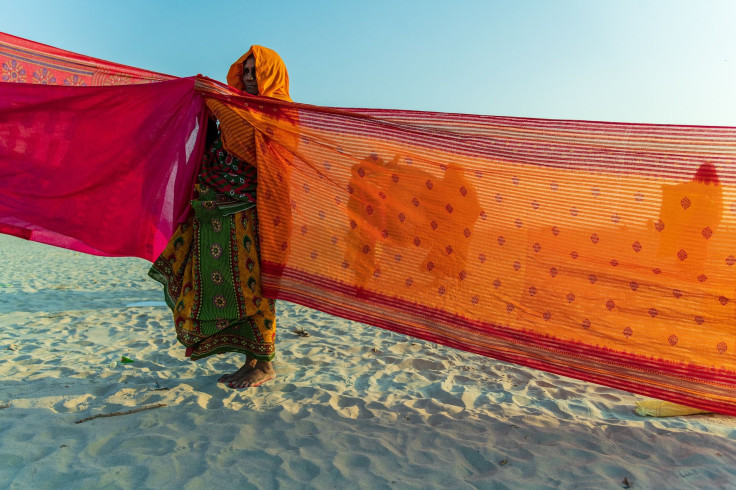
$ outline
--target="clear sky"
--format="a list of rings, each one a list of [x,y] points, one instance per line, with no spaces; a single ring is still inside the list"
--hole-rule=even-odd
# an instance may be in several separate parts
[[[179,76],[203,74],[222,81],[230,64],[255,43],[277,50],[289,68],[292,97],[299,102],[342,107],[375,107],[531,117],[616,121],[736,126],[736,0],[284,0],[280,1],[190,0],[2,0],[0,31],[91,56]]]

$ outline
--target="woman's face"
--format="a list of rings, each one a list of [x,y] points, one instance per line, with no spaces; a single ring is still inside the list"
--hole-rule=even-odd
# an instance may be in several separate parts
[[[248,94],[254,95],[258,95],[258,87],[256,78],[255,67],[255,58],[251,54],[246,60],[243,65],[243,76],[242,78],[244,89]]]

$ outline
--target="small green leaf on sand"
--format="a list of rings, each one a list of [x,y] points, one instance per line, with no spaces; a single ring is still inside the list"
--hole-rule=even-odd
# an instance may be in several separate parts
[[[135,362],[135,361],[127,357],[123,356],[122,355],[120,363],[121,362],[123,364],[131,363]]]

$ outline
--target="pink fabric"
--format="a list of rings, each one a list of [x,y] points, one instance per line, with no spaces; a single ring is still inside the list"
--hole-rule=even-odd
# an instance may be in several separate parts
[[[154,83],[108,87],[76,87],[5,83],[0,88],[0,232],[44,243],[92,254],[118,256],[135,256],[152,260],[162,251],[187,207],[202,150],[204,108],[201,97],[193,90],[194,77]]]

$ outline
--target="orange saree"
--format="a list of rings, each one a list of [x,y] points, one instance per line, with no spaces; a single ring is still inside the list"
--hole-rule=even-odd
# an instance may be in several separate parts
[[[400,111],[321,108],[211,94],[234,117],[254,127],[259,166],[259,210],[262,227],[262,271],[265,295],[299,303],[336,315],[476,353],[675,402],[734,414],[736,329],[734,224],[736,220],[736,129],[528,119]],[[237,147],[240,140],[231,134],[230,146]]]

